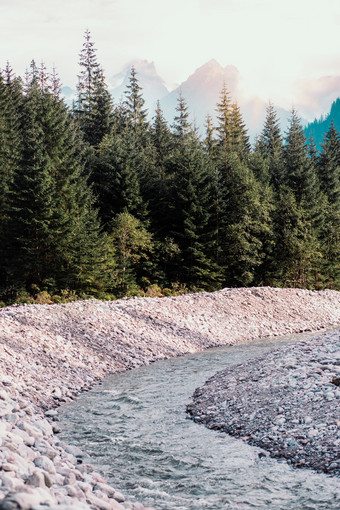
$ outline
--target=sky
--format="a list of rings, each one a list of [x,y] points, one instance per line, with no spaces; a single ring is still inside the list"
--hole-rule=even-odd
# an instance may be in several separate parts
[[[285,107],[290,107],[296,102],[319,108],[317,96],[340,96],[340,47],[339,42],[340,0],[0,0],[0,69],[9,61],[17,75],[23,75],[31,60],[42,61],[50,68],[55,66],[64,85],[74,87],[77,81],[79,55],[84,39],[85,29],[89,30],[96,47],[98,60],[103,67],[108,80],[136,58],[154,61],[157,71],[170,88],[182,82],[199,67],[214,57],[222,66],[231,64],[237,67],[242,77],[243,85],[249,95],[254,94]]]

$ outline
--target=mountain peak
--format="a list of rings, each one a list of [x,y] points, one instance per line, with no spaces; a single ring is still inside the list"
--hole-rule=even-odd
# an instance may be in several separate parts
[[[209,69],[217,69],[222,70],[223,68],[219,62],[215,59],[213,58],[204,64],[199,68],[198,69],[204,68]]]

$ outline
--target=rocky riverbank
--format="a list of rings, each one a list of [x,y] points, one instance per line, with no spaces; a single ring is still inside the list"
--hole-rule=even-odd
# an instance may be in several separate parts
[[[281,348],[261,358],[228,368],[209,379],[203,387],[196,390],[193,397],[193,403],[188,406],[187,410],[195,421],[208,427],[243,439],[266,450],[274,457],[283,458],[296,467],[306,467],[333,475],[340,475],[340,328],[307,341]]]
[[[250,289],[226,289],[213,293],[204,293],[165,298],[126,299],[114,302],[87,301],[58,305],[13,306],[0,310],[0,510],[42,510],[48,508],[69,509],[144,509],[142,505],[128,503],[121,494],[110,486],[83,461],[81,452],[58,441],[58,419],[57,406],[72,399],[110,373],[129,369],[158,360],[204,349],[212,346],[233,344],[252,338],[326,328],[340,324],[340,293],[333,291],[315,292],[291,289],[254,288]]]

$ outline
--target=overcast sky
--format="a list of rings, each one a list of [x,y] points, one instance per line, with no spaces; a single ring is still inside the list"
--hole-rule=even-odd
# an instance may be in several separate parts
[[[214,58],[224,66],[232,64],[238,68],[249,93],[256,93],[267,99],[291,104],[293,96],[308,94],[308,82],[324,76],[340,76],[339,28],[340,24],[340,0],[58,0],[0,0],[0,68],[9,60],[16,73],[22,76],[32,58],[39,62],[44,61],[48,67],[55,66],[64,84],[73,86],[77,83],[78,56],[81,49],[85,30],[89,29],[98,51],[98,59],[103,66],[108,79],[123,68],[127,63],[136,58],[154,61],[158,72],[170,86],[186,79],[197,67]]]

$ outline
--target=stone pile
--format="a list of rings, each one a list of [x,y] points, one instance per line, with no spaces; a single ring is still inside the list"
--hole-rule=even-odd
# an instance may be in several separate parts
[[[68,510],[88,510],[92,508],[107,510],[144,509],[142,505],[125,502],[124,496],[108,485],[100,475],[94,472],[92,467],[83,461],[83,454],[76,446],[64,445],[59,442],[56,435],[59,431],[57,420],[58,412],[54,409],[45,411],[44,416],[36,411],[31,402],[21,396],[24,383],[15,383],[12,377],[1,375],[0,380],[0,467],[0,510],[26,509],[43,510],[49,509]]]
[[[340,330],[338,329],[311,340],[284,347],[254,360],[227,369],[210,378],[203,387],[196,390],[193,397],[193,402],[187,409],[194,421],[204,424],[209,428],[221,431],[243,439],[266,450],[274,457],[284,458],[295,467],[305,467],[335,475],[340,475]]]
[[[0,510],[89,509],[142,509],[143,505],[126,502],[120,493],[111,487],[84,461],[81,453],[69,446],[62,445],[58,440],[58,425],[57,406],[73,399],[111,373],[129,369],[161,359],[172,357],[218,345],[228,345],[258,337],[321,329],[340,324],[340,293],[333,291],[316,292],[294,289],[274,289],[268,288],[226,289],[213,293],[204,293],[165,298],[124,299],[114,302],[102,302],[94,300],[58,305],[11,306],[0,311]]]

